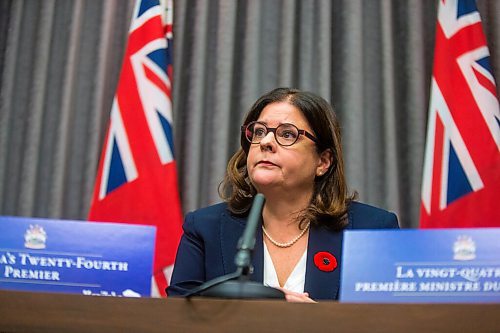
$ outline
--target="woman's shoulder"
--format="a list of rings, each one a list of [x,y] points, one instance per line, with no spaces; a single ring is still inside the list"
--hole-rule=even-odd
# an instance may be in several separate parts
[[[220,225],[227,222],[238,222],[243,223],[241,218],[233,216],[229,210],[227,203],[223,202],[195,210],[186,214],[183,226],[185,232],[190,233],[203,234],[211,234],[219,230]]]
[[[229,213],[227,203],[223,202],[216,204],[198,209],[191,212],[186,215],[205,216],[220,216],[221,214],[225,214]]]
[[[197,223],[197,221],[201,222],[204,224],[214,223],[218,223],[221,219],[226,217],[231,214],[226,203],[220,203],[198,209],[190,212],[186,214],[185,219],[185,223]]]
[[[356,201],[352,201],[349,205],[348,210],[348,217],[349,223],[346,229],[368,229],[391,228],[399,228],[398,220],[396,214],[395,214],[384,209]]]

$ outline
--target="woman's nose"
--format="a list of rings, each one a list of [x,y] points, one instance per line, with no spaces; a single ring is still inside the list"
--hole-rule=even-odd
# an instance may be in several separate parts
[[[260,142],[261,149],[264,150],[269,150],[274,151],[276,147],[277,143],[276,142],[275,137],[273,132],[269,131],[262,139]]]

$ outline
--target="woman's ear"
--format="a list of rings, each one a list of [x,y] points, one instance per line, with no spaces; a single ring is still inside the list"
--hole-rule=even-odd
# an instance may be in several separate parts
[[[321,176],[328,172],[329,168],[332,166],[333,162],[333,153],[331,149],[327,149],[322,152],[319,155],[318,165],[316,171],[316,176]]]

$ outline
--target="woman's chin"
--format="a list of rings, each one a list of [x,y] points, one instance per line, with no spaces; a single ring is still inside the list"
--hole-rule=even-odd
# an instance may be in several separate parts
[[[256,188],[260,192],[265,189],[273,186],[279,184],[280,180],[275,177],[272,177],[267,176],[263,177],[256,177],[252,179],[252,182]]]

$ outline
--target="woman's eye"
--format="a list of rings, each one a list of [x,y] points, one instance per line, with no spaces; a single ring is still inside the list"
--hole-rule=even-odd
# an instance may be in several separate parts
[[[266,132],[265,129],[261,128],[258,128],[254,129],[254,136],[259,137],[265,136]]]
[[[295,139],[296,137],[296,133],[290,130],[286,130],[282,132],[281,136],[286,139]]]

